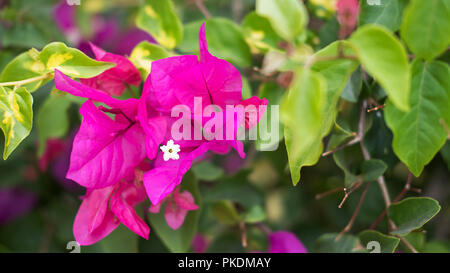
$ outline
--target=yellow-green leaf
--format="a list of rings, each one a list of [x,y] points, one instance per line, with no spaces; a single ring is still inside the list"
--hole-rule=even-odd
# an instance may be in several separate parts
[[[362,65],[380,84],[384,88],[390,99],[401,111],[409,111],[410,75],[410,70],[406,51],[400,41],[387,29],[383,27],[375,25],[367,25],[358,29],[349,39],[349,45],[355,50]]]
[[[39,54],[39,59],[45,67],[45,72],[52,72],[57,69],[68,76],[79,78],[90,78],[98,75],[115,66],[114,63],[101,62],[90,58],[78,49],[67,47],[64,43],[58,42],[53,42],[44,47],[42,51]]]
[[[324,110],[327,104],[326,95],[327,86],[325,78],[318,73],[306,70],[298,71],[295,79],[287,95],[283,98],[280,109],[280,116],[284,124],[284,130],[285,140],[291,174],[291,178],[294,185],[296,185],[300,179],[300,171],[303,166],[310,166],[315,164],[318,160],[323,149],[323,145],[321,140],[324,135],[323,122],[326,119]]]
[[[3,158],[5,161],[21,142],[24,139],[29,135],[32,127],[32,107],[33,99],[30,93],[23,87],[13,90],[9,88],[0,86],[0,126],[5,136],[5,144]]]
[[[133,50],[130,55],[130,59],[133,63],[139,70],[141,74],[144,79],[149,75],[151,68],[151,63],[156,60],[169,57],[170,55],[165,49],[158,45],[150,43],[146,41],[143,41],[137,45]]]
[[[8,63],[0,75],[0,82],[12,82],[25,80],[31,78],[38,77],[46,73],[45,66],[38,58],[39,52],[34,49],[29,50],[29,51],[22,53]],[[50,79],[45,79],[29,83],[22,86],[26,87],[29,92],[33,92],[42,85],[46,83]]]
[[[176,14],[171,0],[145,0],[145,4],[140,9],[136,21],[137,26],[151,34],[157,41],[161,45],[170,49],[175,48],[181,41],[183,37],[183,27],[180,20]]]
[[[300,35],[304,33],[306,25],[308,21],[308,15],[305,7],[302,1],[294,0],[256,0],[256,12],[261,15],[267,17],[275,31],[283,38],[291,42],[296,42]]]

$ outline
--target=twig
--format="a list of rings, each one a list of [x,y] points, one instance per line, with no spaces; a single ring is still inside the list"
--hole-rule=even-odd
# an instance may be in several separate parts
[[[350,220],[346,226],[338,235],[335,240],[336,241],[338,241],[346,232],[350,231],[350,230],[353,225],[360,210],[364,200],[370,184],[369,182],[367,183],[366,183],[365,187],[361,195],[360,199]]]
[[[384,109],[385,105],[386,104],[381,104],[383,105],[379,105],[372,108],[370,108],[366,111],[369,112],[376,111],[380,109]]]
[[[208,19],[211,18],[211,15],[207,8],[205,6],[203,2],[203,0],[194,0],[194,2],[197,7],[201,12],[204,16],[204,17]]]
[[[24,80],[7,82],[2,82],[1,81],[0,86],[19,86],[30,83],[48,78],[50,74],[48,73],[42,75],[30,78]]]
[[[271,230],[268,226],[261,222],[257,223],[254,225],[259,228],[265,235],[269,235],[272,231]]]
[[[345,190],[345,187],[340,187],[333,189],[316,195],[315,198],[317,200],[318,200],[324,197],[336,192]]]
[[[395,236],[398,238],[399,238],[402,243],[413,253],[418,253],[418,251],[404,238],[400,236]]]
[[[347,147],[355,144],[360,142],[361,140],[361,136],[357,135],[359,134],[354,133],[355,137],[346,143],[341,146],[338,147],[323,153],[322,154],[323,158],[324,157],[331,154],[343,149]]]
[[[412,173],[409,172],[407,180],[404,187],[400,193],[394,198],[393,203],[397,202],[409,191],[414,190],[412,189],[411,188],[411,184],[413,177]],[[387,209],[385,209],[377,218],[373,224],[368,228],[371,229],[375,229],[377,226],[381,221],[387,214]],[[416,190],[418,189],[413,189]]]
[[[391,202],[389,194],[386,185],[385,180],[383,175],[382,175],[377,178],[377,182],[381,191],[385,204],[386,209],[388,209],[391,204]],[[360,115],[359,128],[358,132],[360,132],[363,136],[364,132],[364,123],[366,112],[367,102],[365,99],[362,104]],[[371,158],[370,154],[365,146],[363,141],[363,137],[361,138],[360,144],[361,150],[363,154],[364,159],[366,160],[370,160]],[[390,230],[395,230],[396,228],[395,224],[389,219],[388,220],[388,225],[389,223]]]
[[[351,55],[336,55],[338,56],[333,56],[315,57],[314,60],[315,62],[319,62],[330,61],[341,59],[347,59],[356,61],[359,59],[355,56]]]
[[[240,221],[239,223],[239,227],[241,232],[241,242],[243,247],[246,248],[247,248],[247,238],[246,227],[244,221]]]
[[[343,199],[339,205],[338,208],[342,208],[343,205],[347,199],[349,195],[359,188],[362,184],[362,181],[359,181],[355,183],[355,187],[354,185],[350,190],[349,192],[348,190],[348,193],[346,188],[344,188],[344,192],[345,194]]]

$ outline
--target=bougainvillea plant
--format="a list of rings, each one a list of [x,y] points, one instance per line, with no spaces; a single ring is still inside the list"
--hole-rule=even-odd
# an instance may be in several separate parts
[[[153,0],[131,1],[81,1],[80,5],[56,0],[22,1],[0,1],[0,127],[3,132],[4,160],[0,164],[0,252],[67,251],[66,247],[75,243],[84,252],[247,252],[251,253],[362,252],[450,252],[448,217],[450,165],[450,80],[449,59],[450,3],[446,0],[245,0]]]

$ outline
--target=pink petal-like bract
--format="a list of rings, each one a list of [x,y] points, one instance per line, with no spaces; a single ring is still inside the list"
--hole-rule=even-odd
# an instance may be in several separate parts
[[[166,205],[165,212],[165,218],[168,225],[174,230],[178,229],[183,223],[188,212],[188,210],[181,208],[173,199],[169,199]]]
[[[81,79],[82,83],[93,88],[102,90],[114,96],[120,96],[124,92],[128,85],[138,86],[141,82],[141,76],[139,70],[125,57],[107,52],[90,43],[91,48],[95,55],[97,60],[107,62],[115,63],[116,66],[105,71],[100,75],[87,79]]]
[[[195,158],[208,151],[209,145],[208,143],[204,143],[197,148],[189,152],[179,152],[180,158],[176,160],[163,161],[163,153],[159,153],[156,159],[154,168],[147,172],[144,176],[143,182],[148,196],[153,205],[158,204],[176,188],[181,182],[183,176],[190,168]]]
[[[245,114],[245,127],[246,129],[250,129],[257,125],[261,118],[264,114],[266,110],[268,104],[268,100],[264,98],[262,99],[258,98],[257,95],[242,101],[241,103],[244,107],[246,109]]]
[[[138,188],[131,183],[121,183],[116,191],[111,198],[110,205],[111,209],[120,221],[123,224],[138,235],[148,240],[150,230],[148,226],[138,215],[134,210],[134,206],[145,199],[145,192],[142,186]]]
[[[141,127],[137,124],[129,124],[119,123],[110,119],[106,114],[97,109],[91,101],[86,101],[80,109],[83,119],[80,129],[74,140],[70,163],[70,167],[67,174],[67,178],[75,181],[81,185],[90,188],[102,188],[112,185],[121,179],[133,173],[135,168],[145,157],[145,135]]]
[[[186,105],[192,109],[194,104],[194,97],[201,97],[204,105],[215,104],[225,109],[225,105],[234,105],[240,102],[242,98],[242,80],[239,71],[230,64],[224,60],[219,59],[211,55],[207,49],[204,26],[202,25],[199,36],[200,42],[200,61],[196,55],[188,55],[172,57],[154,61],[152,64],[152,70],[144,85],[144,92],[148,92],[149,96],[148,100],[155,110],[166,112],[170,112],[174,106],[181,104]]]
[[[115,229],[120,223],[114,219],[114,215],[110,210],[108,206],[110,197],[116,186],[111,186],[106,188],[89,191],[84,198],[76,216],[73,227],[74,236],[76,241],[81,245],[90,245],[100,240],[105,237]]]
[[[163,136],[159,130],[162,126],[145,129],[147,123],[152,124],[152,112],[159,112],[161,116],[167,116],[167,129],[163,143],[171,139],[170,131],[173,120],[169,117],[174,106],[181,105],[186,105],[191,112],[191,124],[199,124],[203,129],[202,139],[196,140],[182,139],[174,142],[180,146],[180,158],[176,160],[163,161],[161,151],[156,157],[154,167],[144,175],[144,184],[149,198],[153,205],[158,204],[166,197],[180,184],[184,174],[189,170],[194,160],[208,151],[220,154],[227,154],[233,147],[241,157],[245,157],[243,143],[237,139],[238,128],[243,121],[246,128],[254,127],[266,110],[267,100],[255,97],[242,101],[242,79],[239,71],[229,63],[210,54],[207,45],[204,24],[199,33],[200,57],[191,55],[171,57],[159,60],[153,62],[151,72],[144,85],[143,94],[146,94],[139,107],[139,119],[146,132],[148,145],[153,146],[162,139],[153,140],[156,131],[158,136]],[[212,105],[218,106],[221,110],[211,113],[210,117],[199,116],[195,111],[200,97],[203,110]],[[220,128],[216,128],[216,122],[211,122],[217,115],[221,116],[222,123],[218,123]],[[252,106],[253,110],[249,113],[245,113],[245,106]],[[153,158],[154,154],[147,153],[148,158]],[[196,126],[192,125],[191,132],[195,130]]]
[[[178,189],[174,191],[173,197],[178,207],[179,207],[186,210],[196,210],[199,208],[198,207],[195,203],[193,195],[188,191],[186,191],[180,192],[179,187]]]
[[[84,103],[80,110],[83,120],[80,129],[75,137],[67,177],[88,188],[101,188],[109,186],[128,176],[132,176],[135,168],[145,157],[145,133],[137,120],[133,120],[137,116],[139,101],[138,99],[119,100],[102,91],[91,88],[71,79],[55,69],[55,85],[57,89],[68,92],[73,95],[90,99]],[[114,120],[95,106],[91,100],[102,102],[111,107],[117,113]]]
[[[271,253],[307,253],[307,249],[305,247],[292,232],[284,231],[278,231],[272,232],[269,236],[269,248],[268,252]]]

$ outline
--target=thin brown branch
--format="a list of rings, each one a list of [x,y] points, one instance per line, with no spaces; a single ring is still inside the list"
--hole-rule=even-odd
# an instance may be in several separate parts
[[[398,238],[399,238],[402,243],[413,253],[418,253],[418,251],[404,238],[400,236],[395,236]]]
[[[370,154],[364,144],[363,138],[364,134],[364,123],[366,114],[367,102],[365,99],[362,104],[358,129],[359,134],[361,134],[362,138],[360,142],[361,151],[362,151],[364,159],[366,160],[370,160],[371,158]],[[382,174],[379,178],[378,176],[377,182],[381,191],[385,204],[386,210],[388,209],[391,204],[390,196],[389,195],[385,181],[384,177]],[[396,228],[395,224],[389,219],[388,218],[388,222],[390,229],[391,230],[395,230]]]
[[[376,111],[380,109],[384,109],[385,105],[386,104],[381,104],[383,105],[380,105],[367,109],[367,113],[368,112]]]
[[[197,7],[204,16],[207,19],[211,18],[211,14],[210,13],[206,7],[203,2],[203,0],[194,0],[194,2]]]
[[[324,197],[336,192],[343,191],[345,190],[345,187],[339,187],[334,189],[333,189],[316,195],[315,198],[317,200],[322,199]]]
[[[335,240],[336,241],[338,240],[346,233],[351,229],[353,225],[360,210],[364,200],[369,187],[370,183],[366,183],[366,184],[362,193],[360,199],[350,220],[346,226],[338,235]]]
[[[272,231],[271,230],[268,226],[261,222],[257,223],[254,225],[259,228],[265,235],[269,235]]]
[[[334,60],[343,59],[347,59],[356,61],[359,59],[355,56],[349,55],[336,55],[338,56],[333,56],[315,57],[314,59],[314,63],[317,62],[334,61]]]
[[[351,187],[351,188],[347,193],[347,189],[345,188],[344,187],[344,192],[345,194],[343,199],[339,205],[338,204],[338,208],[342,208],[343,205],[351,193],[352,193],[356,190],[362,185],[362,181],[359,181],[355,183],[353,187]]]
[[[394,198],[393,203],[400,201],[407,192],[413,190],[415,191],[418,190],[420,191],[420,189],[411,188],[411,184],[413,177],[412,173],[410,172],[409,172],[407,180],[404,187],[400,193]],[[381,221],[387,214],[387,207],[377,218],[374,222],[369,228],[370,229],[375,229]]]
[[[2,82],[1,81],[0,86],[19,86],[37,81],[43,80],[49,77],[50,77],[50,73],[47,73],[42,75],[30,78],[24,80],[7,82]]]
[[[247,236],[246,227],[244,221],[240,221],[239,224],[239,226],[241,234],[241,243],[243,247],[243,248],[247,248]]]
[[[326,152],[322,153],[323,158],[324,157],[328,155],[332,154],[347,147],[355,144],[360,142],[361,141],[361,137],[355,133],[352,133],[356,136],[355,137],[346,143],[340,146]]]

